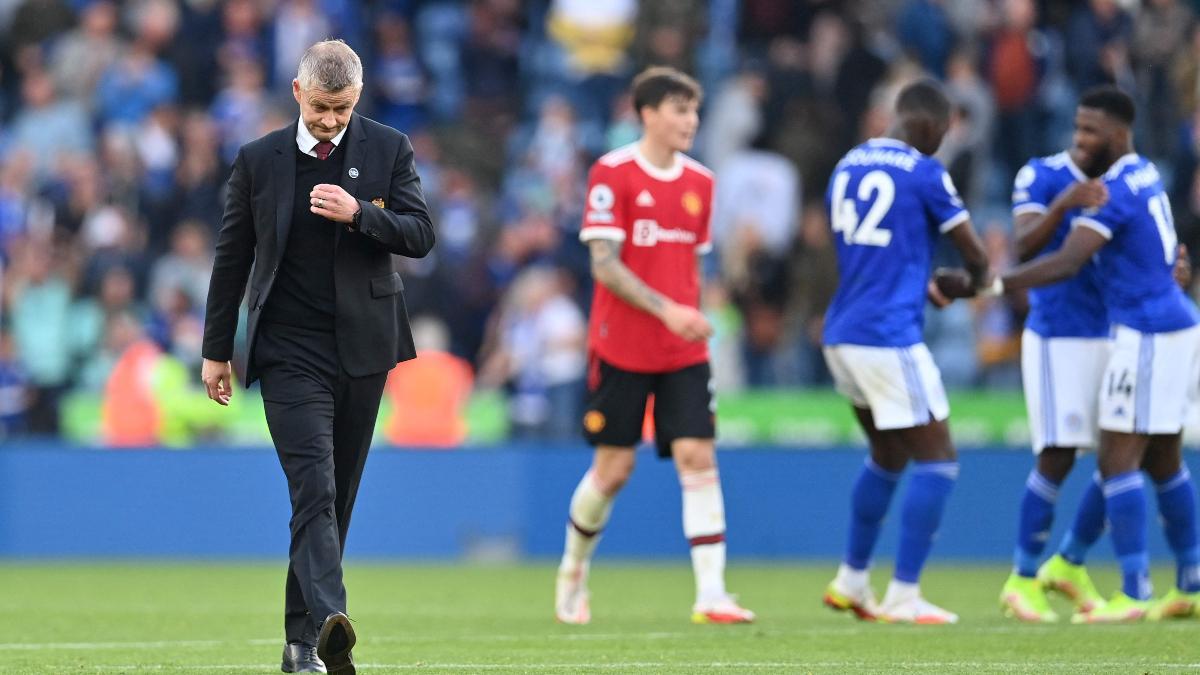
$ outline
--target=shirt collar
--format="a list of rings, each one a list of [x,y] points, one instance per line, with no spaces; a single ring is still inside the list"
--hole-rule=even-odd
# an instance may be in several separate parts
[[[318,157],[313,147],[320,142],[313,136],[304,123],[302,117],[298,121],[296,137],[296,142],[299,150],[305,154],[314,157]],[[348,125],[330,140],[336,148],[339,144],[348,129]]]

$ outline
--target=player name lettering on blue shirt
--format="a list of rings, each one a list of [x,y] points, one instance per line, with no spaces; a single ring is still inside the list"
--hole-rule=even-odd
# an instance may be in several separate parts
[[[905,347],[921,342],[932,251],[937,237],[969,219],[968,215],[947,172],[938,161],[895,139],[873,139],[851,150],[836,166],[826,196],[839,264],[839,287],[826,315],[823,343],[892,347]]]

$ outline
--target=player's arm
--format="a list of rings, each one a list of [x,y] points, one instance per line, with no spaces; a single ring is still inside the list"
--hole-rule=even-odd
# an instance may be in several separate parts
[[[620,259],[621,242],[608,239],[593,239],[588,242],[590,252],[591,270],[594,280],[604,286],[615,295],[632,306],[656,317],[671,331],[689,341],[698,341],[708,338],[712,332],[711,326],[699,310],[673,301],[649,286],[626,266]]]
[[[1061,249],[1040,259],[1022,264],[1001,276],[1001,282],[1004,290],[1012,290],[1044,286],[1073,277],[1109,240],[1102,233],[1089,227],[1077,226],[1071,230]]]
[[[951,241],[959,252],[963,260],[964,266],[975,287],[981,287],[987,280],[989,262],[984,244],[974,229],[968,217],[948,232]]]
[[[1192,273],[1191,260],[1186,245],[1179,243],[1175,264],[1173,268],[1173,276],[1177,284],[1185,291],[1190,287],[1192,279]]]
[[[1027,261],[1034,257],[1050,242],[1068,211],[1075,208],[1098,208],[1106,202],[1108,197],[1107,189],[1101,181],[1074,182],[1061,192],[1045,211],[1027,210],[1019,212],[1015,218],[1016,252],[1021,263]]]
[[[1085,226],[1074,226],[1062,247],[1050,254],[1020,265],[982,287],[969,278],[959,270],[939,270],[935,275],[935,283],[938,290],[947,297],[954,298],[974,297],[979,291],[992,296],[1005,291],[1044,286],[1070,278],[1108,242],[1108,237],[1099,230]]]

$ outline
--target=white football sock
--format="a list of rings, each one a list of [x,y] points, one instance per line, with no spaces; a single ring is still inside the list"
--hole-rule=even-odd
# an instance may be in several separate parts
[[[574,493],[570,504],[569,519],[566,529],[566,541],[560,569],[573,570],[588,563],[600,538],[600,533],[609,519],[614,498],[604,494],[596,487],[592,472],[588,471],[581,480]]]
[[[726,596],[724,575],[726,559],[724,502],[718,472],[715,468],[680,476],[682,491],[684,533],[691,545],[691,555],[696,583],[697,602],[720,600]]]
[[[920,595],[919,584],[900,581],[894,578],[889,583],[882,605],[888,606],[918,598]]]
[[[869,570],[858,570],[853,568],[842,562],[838,569],[835,582],[840,588],[850,591],[857,591],[869,585]]]

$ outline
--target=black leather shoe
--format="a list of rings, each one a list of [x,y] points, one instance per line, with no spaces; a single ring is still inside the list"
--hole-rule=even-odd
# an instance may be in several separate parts
[[[281,669],[285,673],[327,673],[327,669],[317,654],[317,647],[302,643],[289,643],[284,646]]]
[[[328,615],[322,624],[318,635],[317,648],[317,655],[324,664],[329,674],[334,675],[355,675],[356,671],[352,660],[351,651],[355,644],[356,638],[354,630],[347,616],[340,612],[335,612]]]

